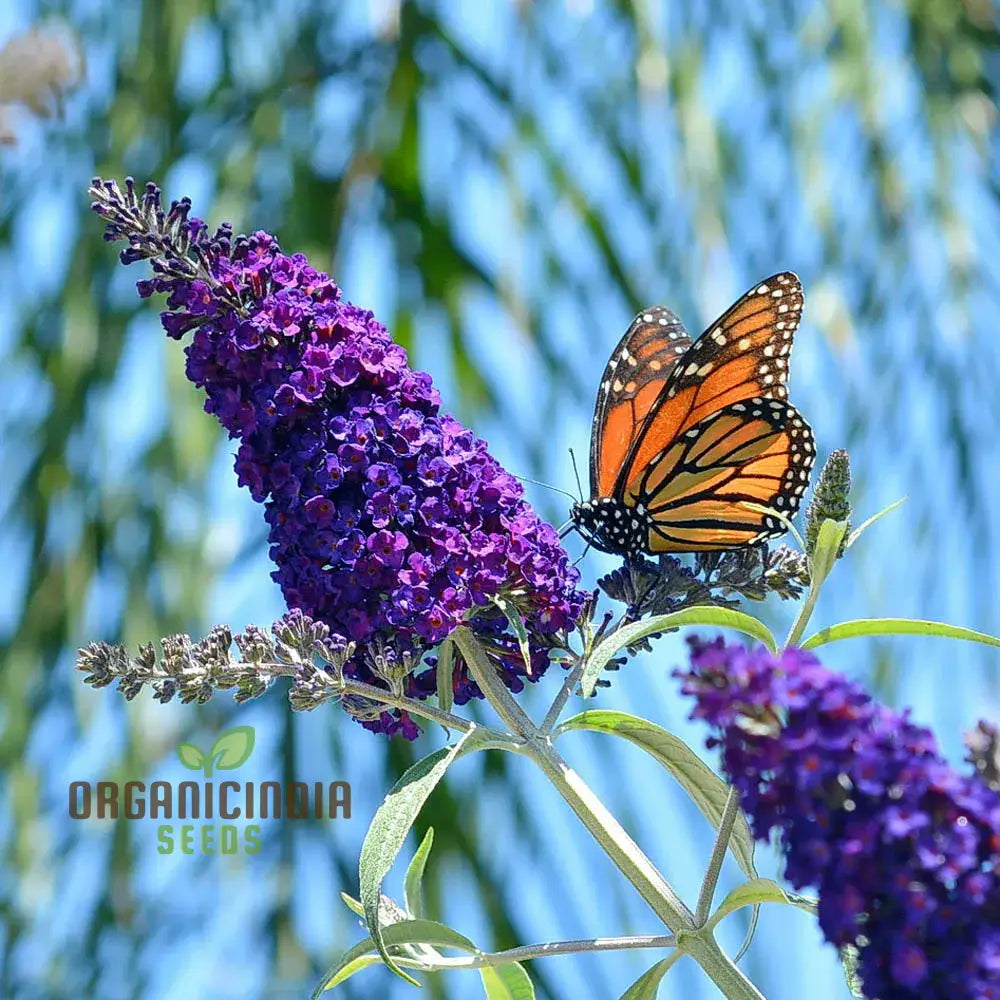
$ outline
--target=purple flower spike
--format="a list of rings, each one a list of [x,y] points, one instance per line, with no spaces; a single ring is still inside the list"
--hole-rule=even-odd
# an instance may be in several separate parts
[[[157,186],[148,184],[144,194],[97,179],[94,183],[95,209],[107,221],[107,238],[129,240],[122,261],[152,260],[154,277],[140,282],[140,294],[166,293],[169,310],[160,317],[169,337],[193,335],[186,349],[188,378],[207,393],[206,409],[240,442],[235,462],[239,480],[265,508],[274,573],[287,603],[357,643],[359,651],[344,669],[347,676],[380,685],[364,647],[393,648],[413,664],[464,620],[489,642],[489,654],[512,691],[543,674],[549,649],[579,616],[585,595],[576,588],[578,576],[550,526],[544,524],[525,501],[522,486],[491,457],[485,443],[442,410],[429,375],[409,369],[406,355],[372,314],[343,300],[338,286],[299,255],[285,256],[269,233],[235,236],[227,225],[210,238],[202,222],[189,217],[187,199],[163,211]],[[526,621],[532,656],[530,670],[493,599],[500,594],[513,601]],[[418,730],[405,713],[388,712],[362,721],[370,729],[414,737]],[[434,661],[405,678],[410,697],[426,697],[434,690]],[[456,702],[481,695],[457,656],[454,679]]]
[[[725,771],[739,792],[756,837],[764,841],[776,830],[786,858],[786,876],[794,887],[819,889],[819,919],[826,938],[838,947],[853,945],[859,952],[859,974],[865,995],[875,1000],[996,1000],[1000,997],[1000,796],[980,776],[959,774],[943,760],[929,731],[873,700],[864,689],[822,666],[812,654],[793,648],[779,654],[693,640],[690,670],[678,671],[685,693],[698,699],[691,717],[705,719],[717,732],[708,745],[721,746]]]

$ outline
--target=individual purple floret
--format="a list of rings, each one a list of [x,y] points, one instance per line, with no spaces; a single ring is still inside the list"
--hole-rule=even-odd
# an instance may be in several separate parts
[[[707,720],[719,733],[708,744],[721,746],[725,772],[738,790],[756,837],[763,840],[776,830],[786,858],[786,877],[795,888],[818,887],[820,923],[827,939],[839,947],[856,946],[864,994],[874,1000],[997,1000],[1000,996],[1000,796],[979,777],[957,773],[943,760],[929,731],[873,700],[862,687],[823,667],[812,654],[793,648],[779,654],[694,640],[689,670],[679,672],[685,693],[698,699],[691,717]]]
[[[265,508],[274,573],[289,607],[300,609],[356,644],[359,652],[344,672],[357,679],[379,684],[370,660],[371,649],[410,667],[465,619],[479,633],[508,686],[516,691],[545,672],[550,647],[577,619],[585,595],[552,526],[541,521],[524,498],[521,484],[491,457],[484,442],[446,413],[428,374],[410,369],[407,356],[370,312],[342,300],[339,288],[300,254],[286,255],[267,232],[235,237],[227,226],[210,238],[203,222],[189,217],[190,201],[174,202],[165,213],[155,184],[138,195],[129,179],[123,193],[113,181],[93,181],[94,209],[107,220],[106,238],[129,240],[122,262],[150,259],[154,276],[137,284],[142,297],[165,292],[169,309],[160,318],[169,337],[189,335],[186,375],[208,395],[205,407],[239,443],[235,464],[239,480]],[[525,619],[531,649],[530,671],[493,597],[509,598]],[[405,712],[364,719],[367,728],[414,737],[419,730]],[[426,667],[404,677],[404,693],[423,698],[435,689],[434,669]],[[459,657],[455,659],[455,701],[481,696]]]

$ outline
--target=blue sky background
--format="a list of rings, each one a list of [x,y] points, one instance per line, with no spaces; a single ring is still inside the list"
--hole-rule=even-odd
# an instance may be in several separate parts
[[[856,617],[924,616],[1000,633],[997,526],[1000,230],[996,190],[995,11],[972,3],[822,3],[568,4],[417,5],[400,13],[394,3],[199,5],[157,17],[150,7],[89,0],[61,10],[86,46],[86,78],[55,122],[19,119],[19,144],[0,151],[0,425],[6,474],[0,477],[0,629],[7,679],[0,691],[0,902],[4,996],[274,1000],[308,995],[318,971],[361,934],[337,893],[357,891],[353,867],[370,817],[396,772],[383,743],[329,709],[291,716],[277,691],[242,708],[165,706],[84,688],[73,670],[73,649],[95,638],[149,640],[171,629],[270,622],[284,610],[268,564],[261,511],[235,483],[231,452],[184,378],[180,349],[161,335],[153,306],[134,301],[135,274],[114,266],[84,195],[93,172],[155,174],[170,198],[188,194],[208,221],[267,228],[334,274],[349,299],[376,310],[433,376],[449,408],[480,433],[511,471],[575,491],[569,448],[586,458],[592,396],[605,358],[638,307],[662,302],[699,332],[750,284],[781,268],[799,272],[807,303],[793,358],[790,397],[812,423],[820,451],[851,449],[858,521],[905,494],[908,503],[866,535],[825,586],[814,625]],[[524,942],[657,931],[656,922],[526,761],[509,761],[502,772],[470,759],[448,774],[449,801],[431,800],[429,817],[461,803],[460,823]],[[69,780],[186,777],[173,751],[180,738],[204,745],[228,724],[255,725],[258,745],[241,779],[350,780],[355,818],[330,825],[265,823],[261,855],[205,858],[156,854],[155,822],[74,825],[65,816]],[[934,728],[951,760],[960,762],[962,729],[1000,713],[996,651],[934,639],[839,643],[824,658]],[[565,737],[563,751],[691,904],[710,848],[709,828],[665,774],[633,748],[584,733]],[[846,998],[836,958],[803,912],[769,907],[742,967],[770,1000]],[[667,637],[621,672],[599,703],[649,717],[702,749],[706,732],[690,723],[669,672],[684,656],[680,637]],[[658,956],[637,953],[536,962],[549,997],[617,997]],[[496,935],[467,861],[454,852],[438,860],[440,917],[488,948]],[[691,962],[672,969],[660,995],[707,998],[718,994]],[[410,988],[375,969],[342,990],[345,997],[403,998]],[[49,11],[21,0],[0,10],[0,43]],[[49,441],[63,402],[97,369],[62,444]],[[444,254],[400,207],[411,188],[450,249]],[[474,973],[449,975],[432,994],[462,1000],[482,995]],[[566,518],[566,498],[531,484],[528,495],[554,524]],[[69,608],[57,642],[44,643],[47,599]],[[153,523],[167,554],[136,580]],[[540,714],[558,687],[553,675],[527,694],[526,707]],[[399,101],[403,64],[421,78],[413,108]],[[757,609],[779,635],[793,610],[777,604]],[[392,174],[409,142],[415,129],[414,179]],[[614,562],[591,551],[581,566],[590,583]],[[379,70],[414,37],[411,48],[383,88]],[[734,950],[746,924],[734,916],[720,931]],[[772,851],[760,848],[761,875],[777,872]],[[163,93],[173,116],[142,102]],[[722,892],[739,879],[727,865]]]

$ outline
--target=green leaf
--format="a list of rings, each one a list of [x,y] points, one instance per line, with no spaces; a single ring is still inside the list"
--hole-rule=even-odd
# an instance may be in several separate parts
[[[756,906],[763,903],[782,903],[815,913],[816,902],[810,898],[787,892],[774,880],[765,878],[756,878],[737,887],[729,893],[707,923],[707,928],[712,929],[724,918],[738,909],[748,906]]]
[[[837,521],[828,518],[823,520],[819,530],[814,550],[810,558],[810,592],[817,592],[837,561],[849,525],[847,521]]]
[[[581,713],[567,720],[556,731],[557,735],[570,730],[586,730],[607,733],[625,738],[651,755],[669,771],[714,827],[718,828],[729,793],[729,786],[717,775],[679,738],[656,724],[626,713],[610,710],[593,710]],[[729,847],[744,873],[752,879],[757,874],[753,864],[754,842],[745,816],[740,812],[735,822]]]
[[[497,967],[488,966],[479,969],[485,993],[486,1000],[535,1000],[535,993],[533,985],[523,966],[516,962]]]
[[[857,529],[850,533],[845,544],[845,549],[850,548],[868,528],[883,517],[895,510],[905,502],[908,497],[903,497],[883,509],[863,522]]]
[[[498,595],[491,598],[504,614],[512,628],[517,639],[519,647],[525,666],[527,674],[531,677],[531,659],[527,633],[524,623],[518,610],[510,600]]]
[[[404,900],[407,911],[414,917],[418,918],[423,916],[423,901],[422,882],[426,863],[432,847],[434,834],[433,828],[429,827],[407,870],[404,883]]]
[[[213,743],[210,752],[210,758],[215,762],[216,769],[227,770],[234,769],[242,765],[250,756],[253,750],[255,741],[255,732],[252,726],[245,725],[230,728],[219,735]]]
[[[326,991],[332,989],[344,982],[358,972],[373,965],[381,965],[382,961],[379,956],[366,953],[356,957],[351,961],[341,963],[334,969],[330,970],[322,988],[314,992],[312,996],[317,997]]]
[[[365,917],[364,909],[361,903],[345,892],[341,892],[340,896],[342,900],[349,909],[362,919]]]
[[[378,918],[382,882],[393,864],[415,819],[425,802],[448,768],[460,755],[480,745],[477,729],[472,729],[451,747],[443,747],[412,765],[398,781],[376,812],[363,843],[359,862],[360,894],[365,913],[366,923],[385,964],[402,978],[415,985],[420,985],[396,965],[386,951]]]
[[[382,933],[383,949],[398,948],[408,945],[423,944],[450,947],[473,954],[480,954],[479,949],[465,936],[441,923],[427,920],[406,920],[384,927]],[[316,1000],[322,993],[337,986],[358,971],[384,959],[368,953],[379,950],[371,934],[351,948],[330,968],[312,994],[312,1000]],[[422,962],[404,959],[409,965],[429,970],[434,967]],[[406,975],[414,985],[420,986],[419,982]],[[368,961],[361,961],[366,956]]]
[[[649,969],[621,996],[620,1000],[655,1000],[660,983],[668,970],[680,957],[682,953],[678,950],[655,964]]]
[[[454,688],[453,666],[454,660],[454,643],[450,635],[440,645],[436,672],[437,694],[439,707],[444,711],[450,712],[453,706]]]
[[[182,742],[177,745],[177,756],[184,767],[194,770],[201,770],[205,762],[205,757],[202,751],[196,746],[190,743]]]
[[[622,649],[656,633],[686,625],[708,625],[730,628],[747,634],[761,641],[772,651],[777,651],[777,643],[769,630],[763,623],[749,615],[735,610],[713,606],[698,606],[632,623],[616,630],[599,643],[589,657],[581,679],[581,685],[584,696],[588,697],[593,693],[598,679],[608,662]]]
[[[843,622],[818,631],[802,643],[802,649],[811,649],[839,639],[879,635],[920,635],[965,640],[1000,647],[1000,638],[970,629],[939,622],[902,618],[862,619]]]

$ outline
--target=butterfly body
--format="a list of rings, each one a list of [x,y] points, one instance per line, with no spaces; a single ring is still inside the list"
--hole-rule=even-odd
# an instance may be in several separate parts
[[[755,285],[693,343],[676,315],[660,306],[639,313],[607,363],[597,396],[591,446],[591,499],[574,505],[571,516],[576,529],[596,548],[628,558],[644,553],[712,551],[756,544],[785,531],[782,519],[793,516],[805,491],[814,454],[811,430],[787,399],[788,358],[804,300],[797,276],[785,271]]]

